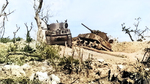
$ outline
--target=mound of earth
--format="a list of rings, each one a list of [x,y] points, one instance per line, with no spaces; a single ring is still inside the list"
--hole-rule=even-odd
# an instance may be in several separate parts
[[[112,46],[112,50],[115,52],[119,52],[132,53],[140,51],[145,49],[146,48],[150,47],[150,42],[146,42],[148,41],[144,42],[123,42],[113,43]]]

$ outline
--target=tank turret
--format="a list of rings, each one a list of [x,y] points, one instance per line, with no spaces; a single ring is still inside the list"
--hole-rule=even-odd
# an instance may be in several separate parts
[[[86,28],[91,31],[91,33],[95,34],[99,36],[103,39],[107,41],[110,39],[107,37],[107,33],[102,32],[98,30],[93,30],[88,27],[82,23],[80,24],[82,25]]]

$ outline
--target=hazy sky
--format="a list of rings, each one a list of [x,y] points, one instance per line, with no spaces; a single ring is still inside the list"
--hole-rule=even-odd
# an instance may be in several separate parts
[[[126,23],[125,25],[128,27],[135,28],[133,24],[136,23],[135,18],[141,17],[141,22],[140,20],[139,29],[144,30],[146,26],[150,28],[150,10],[149,12],[150,7],[149,2],[150,4],[150,0],[44,0],[44,4],[43,7],[45,10],[49,10],[52,16],[49,21],[49,23],[53,23],[57,20],[60,22],[66,20],[67,18],[69,25],[70,30],[71,28],[72,36],[74,37],[82,33],[87,33],[91,32],[81,25],[81,23],[83,23],[90,28],[95,30],[99,30],[107,33],[108,37],[110,35],[115,38],[118,38],[119,41],[130,41],[130,39],[128,35],[123,32],[122,31],[121,23]],[[36,38],[37,27],[34,18],[33,0],[8,0],[9,2],[8,8],[7,8],[6,12],[10,10],[15,10],[15,12],[8,17],[8,21],[6,23],[6,30],[5,37],[9,36],[13,38],[13,33],[17,28],[16,29],[16,24],[21,28],[16,35],[25,38],[26,34],[26,28],[24,24],[25,23],[27,23],[30,27],[30,23],[33,22],[34,26],[32,30],[31,34],[33,38]],[[0,3],[0,8],[4,2],[5,4],[5,0],[1,0]]]

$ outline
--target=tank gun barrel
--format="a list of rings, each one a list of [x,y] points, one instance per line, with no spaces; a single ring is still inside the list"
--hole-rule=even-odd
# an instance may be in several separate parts
[[[92,34],[93,30],[92,30],[88,27],[82,23],[80,24],[82,25],[86,28],[91,31]]]

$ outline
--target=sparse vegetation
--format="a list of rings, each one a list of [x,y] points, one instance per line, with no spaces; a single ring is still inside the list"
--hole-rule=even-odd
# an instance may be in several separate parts
[[[55,45],[48,45],[44,43],[46,38],[44,33],[46,28],[42,22],[49,26],[59,26],[57,25],[49,25],[48,22],[50,17],[49,10],[46,14],[42,8],[44,0],[34,0],[34,6],[33,6],[35,14],[35,20],[38,28],[37,37],[38,41],[42,41],[41,44],[31,38],[30,33],[33,28],[32,22],[30,27],[25,22],[26,32],[26,41],[21,40],[24,38],[18,37],[16,39],[16,34],[20,28],[20,26],[14,33],[13,31],[14,37],[12,40],[10,37],[4,37],[5,31],[5,22],[8,21],[8,15],[12,14],[14,11],[7,13],[5,10],[9,4],[7,0],[6,0],[6,4],[3,4],[0,14],[1,21],[0,28],[0,80],[0,84],[46,84],[40,81],[40,75],[44,81],[52,82],[52,74],[57,74],[53,77],[59,76],[61,83],[56,84],[74,84],[72,83],[81,84],[118,84],[116,83],[125,84],[149,84],[150,76],[150,70],[149,66],[142,64],[138,59],[135,63],[135,58],[131,56],[135,55],[140,58],[142,58],[142,56],[140,57],[143,47],[148,52],[144,56],[150,55],[150,48],[145,48],[148,47],[150,42],[143,44],[141,41],[141,44],[128,43],[124,42],[118,46],[116,46],[115,52],[109,52],[114,54],[103,53],[101,52],[98,53],[84,49],[83,46],[76,47],[76,45],[71,46],[71,48],[67,47],[67,45],[63,46]],[[135,34],[138,38],[137,41],[145,40],[144,32],[150,29],[147,27],[142,31],[138,28],[141,17],[136,18],[137,23],[135,25],[134,23],[135,29],[127,28],[123,22],[122,27],[122,31],[129,35],[131,41],[135,41],[131,33]],[[90,42],[84,41],[86,46],[88,42],[88,46],[95,46],[92,48],[101,47],[98,43],[105,43],[105,41],[98,41],[93,40]],[[68,24],[60,24],[59,28],[63,28],[62,26],[68,26]],[[91,32],[96,34],[101,31],[92,31]],[[59,31],[55,34],[66,32],[64,31]],[[77,37],[71,39],[76,42]],[[58,41],[63,39],[58,36]],[[52,30],[48,26],[48,30]],[[90,43],[94,41],[96,44]],[[102,48],[106,49],[102,44]],[[150,63],[149,59],[146,63]],[[71,43],[69,40],[67,43]],[[118,53],[122,51],[124,53]],[[44,77],[47,77],[45,81]],[[133,49],[130,47],[134,46]],[[118,45],[114,43],[113,45]],[[138,48],[137,46],[142,46]],[[59,53],[62,51],[64,53]],[[107,50],[103,52],[108,52]],[[130,70],[130,66],[132,70]]]
[[[6,63],[10,65],[13,64],[18,65],[22,65],[28,62],[33,61],[37,61],[42,62],[46,60],[48,65],[53,67],[54,68],[56,73],[59,72],[63,73],[67,75],[77,75],[78,78],[76,78],[73,82],[77,80],[78,80],[79,77],[78,76],[81,76],[85,78],[86,80],[83,81],[86,83],[90,83],[93,81],[100,81],[101,77],[101,72],[99,71],[94,70],[92,63],[94,63],[94,61],[91,57],[91,54],[88,55],[88,59],[85,61],[83,61],[83,50],[80,48],[73,47],[72,50],[72,54],[71,56],[67,56],[64,53],[62,58],[61,56],[60,58],[59,51],[64,50],[66,49],[61,48],[59,45],[49,45],[36,43],[36,49],[34,49],[30,46],[26,45],[24,45],[23,50],[20,50],[18,49],[20,44],[17,44],[17,47],[12,43],[7,46],[8,47],[2,46],[6,48],[5,50],[0,50],[0,63]],[[135,67],[137,71],[131,72],[129,72],[132,77],[135,82],[144,82],[148,80],[149,78],[149,71],[146,71],[144,66],[139,63],[137,63]],[[8,82],[15,83],[31,83],[29,84],[36,83],[34,82],[41,84],[37,81],[31,81],[27,78],[23,78],[19,80],[16,78],[14,79],[1,79],[0,83],[4,83]],[[96,75],[91,75],[91,71],[93,70],[95,74]],[[73,58],[75,57],[75,51],[77,54],[77,59]],[[102,64],[101,65],[97,65],[101,67],[105,65]],[[96,78],[94,77],[99,76]],[[67,51],[63,52],[65,53]],[[107,66],[106,64],[105,66]],[[114,82],[113,80],[112,82]],[[29,47],[31,48],[28,48]],[[33,51],[35,52],[32,52]],[[139,81],[136,81],[137,80]]]
[[[11,42],[13,41],[8,37],[4,38],[0,38],[0,42],[4,43]]]
[[[26,40],[27,43],[29,43],[33,40],[30,35],[30,33],[32,29],[33,25],[31,21],[31,25],[29,30],[26,22],[25,25],[27,29]]]
[[[24,38],[18,37],[16,38],[15,38],[12,39],[12,42],[15,43],[15,40],[16,39],[16,41],[20,41]]]
[[[4,38],[0,38],[0,42],[5,43],[10,42],[14,42],[15,40],[14,38],[12,39],[8,37]],[[16,40],[16,41],[21,41],[23,39],[21,37],[17,37]]]
[[[26,45],[23,50],[25,52],[31,53],[35,51],[34,50],[31,46],[27,45]]]
[[[150,74],[149,70],[146,70],[146,66],[144,64],[140,63],[140,62],[137,58],[137,61],[134,67],[136,71],[130,73],[132,74],[130,75],[132,78],[133,81],[134,79],[134,83],[137,84],[149,84]],[[148,68],[147,67],[147,69],[148,69]]]
[[[36,44],[36,49],[37,47],[36,53],[38,53],[41,57],[42,59],[47,60],[45,59],[50,59],[51,61],[55,61],[54,60],[59,58],[59,54],[58,53],[60,49],[59,46],[47,45],[43,43],[44,44]]]
[[[39,80],[35,79],[33,81],[25,77],[19,77],[17,78],[16,76],[15,78],[1,79],[0,80],[0,84],[42,84]]]

